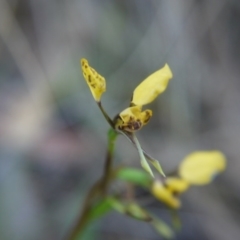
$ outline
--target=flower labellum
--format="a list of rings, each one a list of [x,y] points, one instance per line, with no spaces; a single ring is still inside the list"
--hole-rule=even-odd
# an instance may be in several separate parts
[[[138,130],[148,123],[152,115],[152,111],[148,109],[143,111],[142,111],[140,106],[134,106],[127,108],[120,113],[114,121],[115,123],[115,128],[118,130],[122,130],[128,132],[133,132]]]

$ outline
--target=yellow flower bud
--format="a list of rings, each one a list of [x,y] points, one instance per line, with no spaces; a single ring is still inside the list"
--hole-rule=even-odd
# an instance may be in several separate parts
[[[132,100],[132,104],[134,105],[138,105],[140,106],[145,105],[153,101],[157,96],[163,92],[164,92],[167,87],[169,81],[173,76],[171,70],[167,64],[165,64],[165,66],[159,70],[155,72],[148,77],[141,83],[140,83],[134,91]]]
[[[165,184],[168,190],[169,190],[174,193],[181,193],[186,191],[189,187],[189,183],[185,180],[180,178],[174,177],[168,177],[165,182]]]
[[[221,152],[217,151],[198,151],[200,152],[196,152],[192,153],[185,158],[180,165],[179,170],[179,174],[182,179],[184,179],[190,183],[190,184],[201,185],[207,184],[211,182],[214,177],[215,176],[219,173],[225,170],[226,166],[226,161],[225,157]]]
[[[81,59],[81,64],[83,75],[88,85],[95,100],[95,101],[100,102],[101,97],[104,91],[105,92],[106,90],[106,85],[105,78],[103,77],[99,74],[91,67],[89,65],[87,60],[85,59]]]
[[[180,208],[181,204],[180,200],[175,196],[174,196],[173,192],[164,186],[162,182],[158,181],[154,181],[151,190],[152,194],[159,200],[161,201],[171,208],[176,209]]]
[[[152,115],[152,111],[148,109],[143,111],[142,110],[140,106],[135,106],[127,108],[120,113],[114,120],[115,128],[119,130],[123,130],[128,132],[132,132],[136,131],[140,129],[145,125],[147,124],[150,119]]]

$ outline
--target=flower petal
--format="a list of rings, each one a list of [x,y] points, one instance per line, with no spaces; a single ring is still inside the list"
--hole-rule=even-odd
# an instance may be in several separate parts
[[[159,200],[166,204],[168,206],[174,209],[176,209],[180,208],[181,204],[180,200],[176,197],[175,197],[171,191],[164,186],[162,182],[158,181],[154,181],[151,190],[152,194]]]
[[[226,168],[226,161],[225,157],[221,152],[217,151],[198,151],[200,152],[195,152],[187,156],[182,162],[179,168],[179,174],[180,176],[191,184],[202,185],[210,183],[215,176]]]
[[[81,64],[83,75],[91,91],[94,98],[97,102],[100,102],[101,96],[106,90],[106,85],[105,78],[103,77],[99,74],[92,68],[89,65],[87,60],[85,59],[81,59]]]
[[[189,188],[189,184],[186,180],[175,177],[168,177],[165,181],[166,186],[171,192],[176,193],[180,193],[184,192]]]
[[[159,70],[155,72],[147,78],[141,83],[140,83],[134,91],[132,100],[132,104],[137,105],[141,105],[139,106],[145,105],[153,101],[157,96],[163,92],[164,92],[167,87],[169,81],[173,76],[171,70],[167,64],[165,64],[165,66]]]
[[[136,131],[140,129],[145,125],[147,124],[150,119],[152,115],[152,111],[148,109],[143,111],[141,110],[141,106],[135,106],[127,108],[120,113],[114,121],[115,127],[116,129],[123,130],[128,132],[132,132]]]

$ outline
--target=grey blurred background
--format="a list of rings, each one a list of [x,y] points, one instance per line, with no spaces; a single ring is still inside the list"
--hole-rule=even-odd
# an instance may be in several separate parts
[[[174,77],[165,93],[147,107],[153,109],[154,115],[150,122],[138,135],[140,141],[143,147],[161,162],[166,173],[176,168],[183,158],[192,151],[218,149],[226,154],[228,161],[228,169],[209,186],[190,189],[183,197],[183,207],[180,211],[183,227],[182,231],[177,233],[176,240],[208,239],[212,240],[239,239],[240,233],[240,184],[239,180],[240,162],[240,81],[240,2],[236,0],[211,0],[207,1],[187,0],[150,0],[146,1],[128,0],[0,0],[0,240],[57,240],[65,236],[77,217],[84,197],[89,188],[102,172],[108,127],[95,103],[83,78],[79,66],[79,58],[86,57],[95,69],[107,79],[107,90],[102,99],[103,105],[112,117],[128,106],[132,92],[137,84],[150,74],[161,67],[167,62],[173,71]],[[156,240],[161,238],[146,224],[112,213],[92,226],[86,239],[109,240]],[[136,150],[121,136],[117,142],[116,163],[139,167],[139,160]],[[170,223],[169,211],[153,199],[145,206]]]

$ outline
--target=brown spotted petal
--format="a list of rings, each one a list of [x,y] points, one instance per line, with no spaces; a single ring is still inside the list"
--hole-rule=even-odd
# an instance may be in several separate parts
[[[103,77],[99,74],[91,67],[89,65],[87,60],[82,58],[80,63],[82,68],[83,75],[89,87],[94,98],[99,103],[102,95],[106,90],[106,82],[104,77]]]

